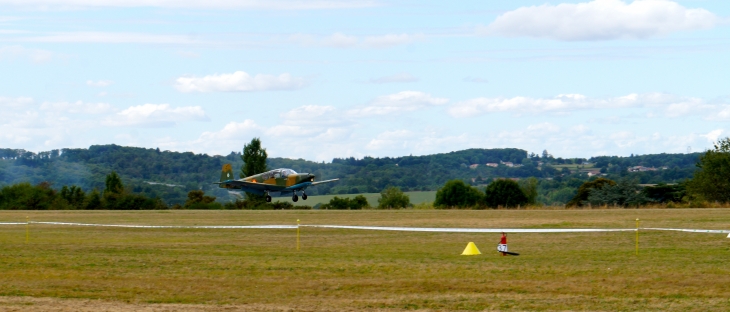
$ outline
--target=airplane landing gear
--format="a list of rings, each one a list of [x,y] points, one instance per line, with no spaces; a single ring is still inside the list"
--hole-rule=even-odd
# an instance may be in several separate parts
[[[293,202],[297,202],[298,201],[298,197],[297,194],[293,194],[292,199]]]
[[[265,199],[267,203],[270,202],[271,202],[272,198],[272,197],[267,194],[265,197]]]
[[[305,193],[302,194],[302,199],[305,200],[307,200],[307,194]]]

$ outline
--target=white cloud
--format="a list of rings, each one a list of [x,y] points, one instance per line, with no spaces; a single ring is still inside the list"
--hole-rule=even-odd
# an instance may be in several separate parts
[[[172,8],[217,9],[257,9],[280,10],[299,10],[356,8],[371,7],[379,5],[378,1],[368,0],[316,0],[312,1],[294,0],[242,0],[236,1],[212,0],[0,0],[0,5],[7,5],[25,8],[33,8],[45,10],[50,9],[89,8],[114,7],[149,7]]]
[[[233,140],[245,139],[249,137],[253,134],[258,133],[261,129],[252,119],[247,119],[242,122],[231,122],[225,125],[224,128],[219,131],[213,132],[205,132],[201,134],[199,141]]]
[[[313,118],[317,118],[329,113],[336,111],[335,107],[330,106],[306,105],[291,110],[287,112],[280,115],[282,118],[293,121],[304,120],[312,120]]]
[[[201,78],[197,77],[180,77],[176,79],[175,88],[181,92],[244,92],[274,90],[293,90],[305,87],[308,83],[304,78],[298,77],[293,77],[287,73],[281,74],[277,76],[264,74],[258,74],[252,77],[247,73],[240,70],[230,74],[220,74],[208,75]]]
[[[375,138],[374,138],[367,144],[366,148],[372,150],[378,150],[398,148],[407,148],[410,139],[415,138],[415,133],[409,130],[396,130],[394,131],[388,131],[381,133]]]
[[[77,114],[105,114],[110,113],[116,111],[110,104],[106,103],[85,103],[81,101],[76,102],[44,102],[40,107],[41,110],[47,111],[68,113]]]
[[[195,37],[184,35],[169,35],[123,32],[56,32],[47,34],[35,35],[28,35],[11,39],[18,42],[55,43],[100,43],[123,44],[128,43],[151,44],[198,44],[209,43],[196,39]]]
[[[542,122],[544,123],[530,125],[527,127],[527,131],[533,133],[538,133],[542,134],[547,133],[556,133],[560,131],[561,129],[560,127],[554,124],[547,122]]]
[[[25,107],[34,103],[34,102],[33,98],[27,97],[20,97],[14,98],[4,97],[0,97],[0,108],[21,108]]]
[[[588,40],[641,39],[669,34],[674,32],[712,28],[722,20],[714,14],[704,9],[688,9],[675,2],[666,0],[637,0],[629,3],[619,0],[595,0],[590,2],[580,3],[564,3],[556,5],[545,4],[540,6],[522,7],[499,16],[494,22],[478,31],[482,34],[515,37],[535,37],[569,41]]]
[[[289,41],[305,46],[318,46],[340,48],[388,48],[401,45],[405,45],[424,40],[426,36],[422,34],[387,34],[383,35],[359,37],[354,35],[348,35],[341,32],[337,32],[328,36],[318,36],[307,34],[297,34],[289,36]]]
[[[174,126],[177,122],[190,121],[209,121],[209,119],[201,107],[197,106],[176,107],[174,108],[167,104],[144,104],[130,107],[116,114],[115,117],[107,119],[103,124],[111,126],[132,126],[155,127],[159,127]]]
[[[407,34],[389,34],[377,36],[368,36],[363,39],[363,44],[368,47],[373,48],[387,48],[411,43],[424,40],[425,36],[422,34]]]
[[[450,115],[457,118],[471,117],[493,113],[511,113],[515,115],[530,115],[547,113],[558,114],[564,114],[580,110],[592,110],[599,109],[614,110],[624,108],[644,108],[651,109],[650,116],[656,116],[660,115],[671,118],[675,118],[696,115],[704,115],[707,120],[721,120],[730,119],[730,106],[723,104],[711,104],[702,98],[686,97],[662,93],[649,93],[645,94],[632,94],[610,98],[592,98],[579,94],[564,94],[551,98],[536,98],[524,97],[502,98],[477,98],[455,103],[448,110]],[[727,114],[723,113],[727,109]]]
[[[348,111],[348,115],[363,117],[379,115],[391,115],[414,111],[433,106],[446,104],[449,100],[445,98],[439,98],[433,97],[429,94],[423,92],[413,91],[403,91],[398,93],[379,97],[368,105],[364,107],[352,109]]]
[[[113,85],[113,81],[109,80],[99,80],[97,81],[87,80],[86,83],[88,86],[97,87],[106,87],[111,85],[112,83]]]
[[[451,106],[449,113],[456,118],[471,117],[487,113],[510,112],[517,114],[534,114],[548,112],[564,112],[579,109],[606,107],[610,107],[614,101],[593,101],[582,95],[578,94],[562,94],[550,99],[538,99],[526,97],[500,98],[477,98],[457,103]],[[623,103],[614,103],[623,106],[634,101],[635,95],[630,95],[626,97],[620,98],[616,102],[625,102]]]
[[[723,134],[724,130],[725,129],[716,129],[711,131],[706,134],[701,135],[699,136],[704,137],[706,138],[708,142],[712,143],[717,142],[721,135]]]
[[[197,139],[186,141],[177,141],[171,138],[165,138],[157,140],[155,144],[164,149],[212,153],[216,153],[221,155],[225,155],[240,148],[254,137],[260,137],[263,130],[254,120],[247,119],[242,122],[230,122],[224,126],[221,130],[215,131],[204,131]]]
[[[322,39],[322,44],[325,46],[344,48],[354,47],[358,42],[358,38],[354,36],[351,36],[338,32],[330,36]]]
[[[352,126],[355,122],[342,117],[338,112],[336,108],[331,106],[307,105],[295,108],[287,112],[280,114],[281,119],[281,123],[266,130],[266,134],[276,137],[284,138],[293,137],[314,137],[321,136],[329,132],[331,137],[335,132],[340,133],[340,127]]]
[[[44,63],[49,61],[54,57],[54,53],[46,50],[25,48],[21,46],[17,45],[7,46],[0,47],[0,60],[13,60],[19,58],[28,60],[34,63]]]
[[[368,80],[371,83],[379,84],[390,83],[400,83],[417,82],[419,79],[407,73],[400,73],[392,75]]]

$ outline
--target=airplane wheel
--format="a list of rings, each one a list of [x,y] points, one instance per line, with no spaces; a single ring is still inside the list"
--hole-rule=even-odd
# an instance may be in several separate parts
[[[307,200],[307,196],[306,193],[303,193],[302,198],[303,200]]]
[[[292,201],[295,202],[299,201],[298,200],[298,197],[295,193],[292,197]]]
[[[267,195],[265,198],[266,200],[266,202],[271,202],[272,198],[272,197]]]

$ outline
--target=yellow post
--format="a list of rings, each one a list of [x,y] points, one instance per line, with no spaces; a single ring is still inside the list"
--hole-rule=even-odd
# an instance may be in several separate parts
[[[27,215],[26,220],[26,244],[30,243],[29,242],[29,218]]]
[[[301,220],[297,219],[297,239],[296,246],[297,250],[300,250],[300,221]]]
[[[639,253],[639,218],[636,218],[636,254],[638,257]]]

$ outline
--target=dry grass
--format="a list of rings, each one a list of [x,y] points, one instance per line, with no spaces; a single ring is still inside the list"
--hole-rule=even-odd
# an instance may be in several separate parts
[[[510,249],[523,254],[518,257],[499,257],[494,249],[500,235],[486,234],[408,233],[302,228],[301,251],[295,249],[295,230],[224,230],[99,228],[32,225],[29,245],[25,243],[25,226],[0,226],[0,296],[0,310],[48,310],[50,306],[70,310],[185,310],[332,310],[677,310],[730,310],[730,240],[723,235],[664,232],[642,232],[640,256],[634,256],[634,233],[510,234]],[[0,222],[30,220],[141,224],[238,224],[295,224],[298,218],[305,224],[329,224],[448,227],[634,228],[636,218],[642,219],[642,226],[729,229],[730,209],[671,209],[607,210],[501,210],[467,211],[413,210],[389,211],[160,211],[132,212],[84,211],[43,212],[0,212]],[[474,241],[484,254],[480,256],[459,256],[468,241]]]

